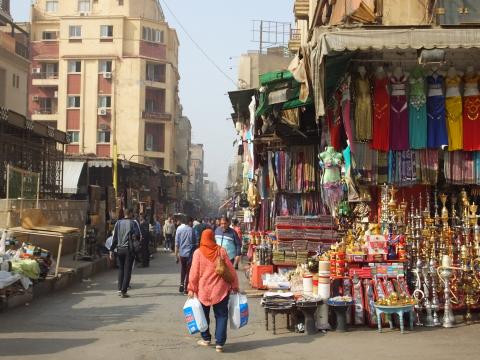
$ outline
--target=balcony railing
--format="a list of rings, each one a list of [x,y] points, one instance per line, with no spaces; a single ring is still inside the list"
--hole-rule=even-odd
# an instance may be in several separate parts
[[[42,72],[38,73],[33,73],[32,76],[33,79],[58,79],[58,72]]]
[[[45,115],[53,115],[58,114],[58,110],[57,109],[52,107],[53,108],[42,108],[34,111],[34,114]]]
[[[142,113],[142,117],[143,119],[154,120],[164,120],[168,121],[171,120],[172,116],[171,114],[163,112],[160,112],[148,110],[144,110]]]

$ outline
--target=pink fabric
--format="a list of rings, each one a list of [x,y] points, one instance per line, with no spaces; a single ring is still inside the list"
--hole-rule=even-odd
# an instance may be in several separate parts
[[[221,253],[224,258],[228,268],[233,275],[234,273],[234,281],[231,285],[226,282],[219,276],[215,273],[216,261],[212,262],[210,261],[198,250],[194,252],[189,278],[188,291],[191,291],[196,294],[201,303],[206,306],[211,306],[219,303],[228,295],[231,290],[238,291],[239,287],[238,278],[235,269],[229,260],[225,249],[221,248]]]

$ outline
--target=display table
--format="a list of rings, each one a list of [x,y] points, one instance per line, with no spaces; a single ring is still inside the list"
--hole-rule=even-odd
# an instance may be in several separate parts
[[[320,300],[318,301],[297,301],[296,306],[297,310],[301,312],[304,316],[305,320],[305,335],[311,335],[316,334],[318,331],[316,327],[315,322],[314,315],[319,305],[320,305],[324,302]]]
[[[70,237],[77,237],[77,243],[81,235],[80,230],[77,229],[68,233],[49,231],[31,230],[20,227],[17,227],[7,230],[15,234],[19,234],[27,236],[27,241],[30,242],[30,237],[33,236],[47,237],[58,238],[59,242],[58,246],[56,266],[55,269],[55,277],[58,277],[59,270],[62,251],[63,242],[65,238]]]
[[[346,315],[347,311],[354,303],[353,301],[349,302],[343,302],[328,300],[327,303],[334,310],[336,317],[337,324],[336,331],[341,332],[346,332],[347,330],[347,326]]]
[[[392,306],[387,306],[375,305],[378,327],[378,331],[381,332],[382,330],[382,322],[381,315],[384,314],[386,315],[391,329],[393,328],[393,323],[391,317],[392,314],[398,314],[399,318],[401,333],[404,334],[404,321],[403,317],[405,313],[408,313],[409,315],[410,330],[413,330],[414,309],[414,305]]]
[[[296,312],[295,306],[279,307],[265,306],[264,309],[265,313],[266,329],[268,332],[269,328],[269,323],[268,314],[272,314],[273,335],[276,335],[276,315],[282,314],[286,315],[287,323],[287,329],[291,330],[295,328],[296,322],[296,316],[295,312]],[[290,317],[292,317],[292,322],[290,321]]]

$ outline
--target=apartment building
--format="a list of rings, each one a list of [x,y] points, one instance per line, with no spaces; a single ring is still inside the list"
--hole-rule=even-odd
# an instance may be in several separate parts
[[[203,198],[204,182],[204,149],[203,144],[191,144],[190,149],[190,168],[189,173],[191,186],[190,187],[191,199],[195,199],[197,200]]]
[[[9,0],[0,0],[0,107],[8,109],[25,116],[27,115],[27,100],[28,80],[30,65],[28,51],[28,33],[21,27],[14,23],[10,13],[10,4]]]
[[[115,144],[119,158],[155,165],[159,168],[175,171],[175,121],[179,107],[178,100],[178,40],[176,32],[167,23],[158,0],[36,0],[32,7],[31,52],[31,76],[29,108],[33,120],[44,122],[68,133],[71,140],[66,151],[71,154],[95,154],[101,157],[113,157]]]

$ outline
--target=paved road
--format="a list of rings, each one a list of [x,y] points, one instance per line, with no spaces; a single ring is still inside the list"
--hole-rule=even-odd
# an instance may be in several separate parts
[[[212,348],[200,348],[195,344],[196,337],[187,335],[181,312],[185,297],[178,293],[178,269],[171,254],[157,254],[149,269],[135,269],[132,285],[131,298],[123,299],[117,296],[115,289],[115,271],[105,273],[65,291],[37,301],[30,305],[0,315],[0,359],[116,359],[162,359],[193,359],[200,360],[221,357],[232,359],[333,359],[337,360],[388,359],[443,360],[479,358],[480,346],[478,339],[480,325],[463,326],[453,329],[420,329],[402,336],[398,331],[387,331],[381,334],[367,328],[359,328],[345,334],[331,333],[311,337],[292,333],[282,329],[274,336],[264,330],[263,314],[256,298],[250,301],[251,322],[245,329],[230,332],[225,354],[216,354]]]

